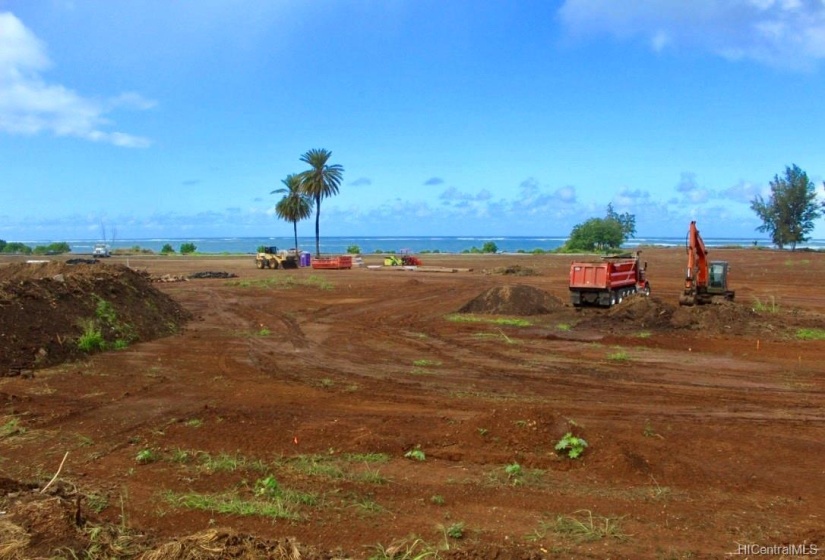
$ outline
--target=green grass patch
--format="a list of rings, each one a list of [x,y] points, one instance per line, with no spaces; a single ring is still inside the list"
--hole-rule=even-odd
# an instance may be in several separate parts
[[[198,510],[231,515],[268,517],[275,519],[300,520],[302,516],[294,509],[299,505],[314,501],[310,496],[282,490],[282,494],[271,499],[259,498],[246,498],[234,493],[205,494],[199,493],[178,493],[168,492],[164,494],[165,501],[173,506],[187,509]]]
[[[764,303],[758,298],[754,296],[754,303],[753,307],[754,311],[758,312],[777,313],[780,311],[780,307],[776,302],[775,296],[770,296]]]
[[[560,331],[566,332],[571,330],[572,329],[571,325],[563,323],[561,323],[556,325],[556,329]]]
[[[276,275],[267,278],[232,280],[225,282],[227,286],[246,288],[262,288],[285,289],[291,289],[297,286],[312,287],[326,291],[332,290],[334,285],[321,276],[315,275],[311,275],[305,278],[291,275],[283,275],[276,273]]]
[[[441,366],[442,362],[435,360],[423,359],[415,360],[412,364],[416,367],[434,367]]]
[[[4,423],[0,425],[0,439],[2,439],[16,435],[19,435],[25,433],[26,429],[20,426],[19,419],[15,418],[11,418]]]
[[[795,337],[800,340],[825,340],[825,329],[813,328],[801,328],[796,331]]]
[[[624,540],[628,537],[622,533],[620,523],[622,518],[595,516],[588,510],[580,510],[570,515],[560,515],[552,520],[542,520],[534,532],[526,536],[526,540],[537,541],[543,540],[548,533],[552,533],[558,536],[568,538],[578,542],[590,542],[607,538],[614,538],[620,540]]]
[[[106,344],[102,332],[97,326],[94,320],[87,320],[82,324],[83,332],[77,341],[77,345],[80,350],[86,352],[91,352],[105,349]]]
[[[445,316],[445,319],[451,322],[466,323],[483,323],[507,326],[525,327],[532,326],[531,322],[525,319],[500,317],[501,318],[485,317],[481,317],[471,314],[462,314],[456,313]]]
[[[622,362],[629,361],[630,357],[627,351],[623,350],[618,350],[607,355],[607,359],[611,361]]]

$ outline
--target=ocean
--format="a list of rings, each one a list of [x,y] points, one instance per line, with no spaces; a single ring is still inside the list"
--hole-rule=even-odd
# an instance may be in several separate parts
[[[494,242],[498,250],[505,253],[528,252],[538,249],[548,251],[562,246],[567,238],[550,236],[524,237],[428,236],[372,236],[368,237],[321,237],[320,242],[321,254],[345,254],[350,247],[357,246],[362,254],[412,252],[417,253],[425,252],[458,253],[482,248],[486,242]],[[293,237],[244,237],[202,238],[187,238],[117,239],[108,243],[112,249],[141,247],[158,253],[164,245],[169,244],[177,253],[182,243],[194,243],[197,253],[218,254],[254,254],[259,246],[276,246],[280,248],[291,248],[294,242]],[[628,241],[624,247],[629,250],[642,246],[684,246],[686,238],[662,237],[640,237]],[[704,238],[706,245],[710,247],[736,246],[749,247],[755,246],[771,247],[768,239]],[[90,253],[97,240],[68,240],[73,253]],[[315,237],[298,237],[299,250],[315,254]],[[825,250],[825,239],[815,239],[796,247]],[[49,244],[42,241],[26,243],[32,246]]]

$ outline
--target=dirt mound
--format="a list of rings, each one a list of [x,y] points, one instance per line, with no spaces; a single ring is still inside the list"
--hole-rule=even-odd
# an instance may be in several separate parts
[[[822,328],[825,324],[825,318],[820,314],[791,309],[774,312],[759,311],[748,305],[736,302],[722,301],[706,305],[686,306],[672,305],[657,298],[636,295],[625,299],[622,303],[611,307],[602,314],[584,322],[596,328],[620,331],[625,327],[631,330],[639,328],[667,331],[674,330],[692,330],[711,335],[725,334],[744,335],[785,336],[788,332],[803,328]]]
[[[458,313],[472,313],[510,315],[524,316],[546,314],[565,306],[564,303],[556,297],[535,287],[523,285],[515,285],[492,288],[482,293],[459,309]]]
[[[135,342],[155,339],[175,332],[189,317],[188,313],[172,299],[152,286],[147,275],[119,265],[49,262],[32,264],[18,263],[0,268],[0,376],[24,368],[46,367],[83,356],[86,352],[109,348],[122,348]],[[85,334],[91,345],[82,350],[79,345]]]
[[[666,327],[671,325],[671,319],[674,313],[674,306],[653,297],[646,297],[640,294],[625,298],[621,304],[611,307],[607,313],[611,320],[631,323],[637,326],[645,328],[654,327]]]

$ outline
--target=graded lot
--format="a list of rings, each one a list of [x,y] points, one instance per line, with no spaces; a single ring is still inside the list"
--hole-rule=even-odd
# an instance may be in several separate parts
[[[678,307],[686,257],[683,248],[644,248],[652,297],[635,296],[610,309],[573,309],[566,288],[570,255],[421,255],[427,270],[257,270],[252,256],[114,257],[96,265],[47,264],[41,279],[7,256],[0,266],[0,558],[75,557],[116,558],[412,558],[429,551],[430,558],[499,559],[578,558],[725,558],[745,545],[825,547],[825,292],[825,253],[740,249],[715,249],[711,257],[731,262],[736,303],[689,308]],[[100,315],[100,299],[111,302],[119,319],[108,322],[112,336],[129,332],[126,348],[88,354],[75,352],[81,322]],[[568,432],[589,444],[577,460],[554,448]],[[186,278],[203,271],[226,273],[231,278]],[[380,265],[382,257],[366,255],[365,265]],[[41,494],[65,457],[56,482]]]

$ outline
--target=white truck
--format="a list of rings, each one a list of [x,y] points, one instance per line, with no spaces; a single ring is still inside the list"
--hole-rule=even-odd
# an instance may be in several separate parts
[[[110,251],[109,246],[105,243],[96,243],[93,249],[92,256],[96,258],[103,258],[110,257]]]

